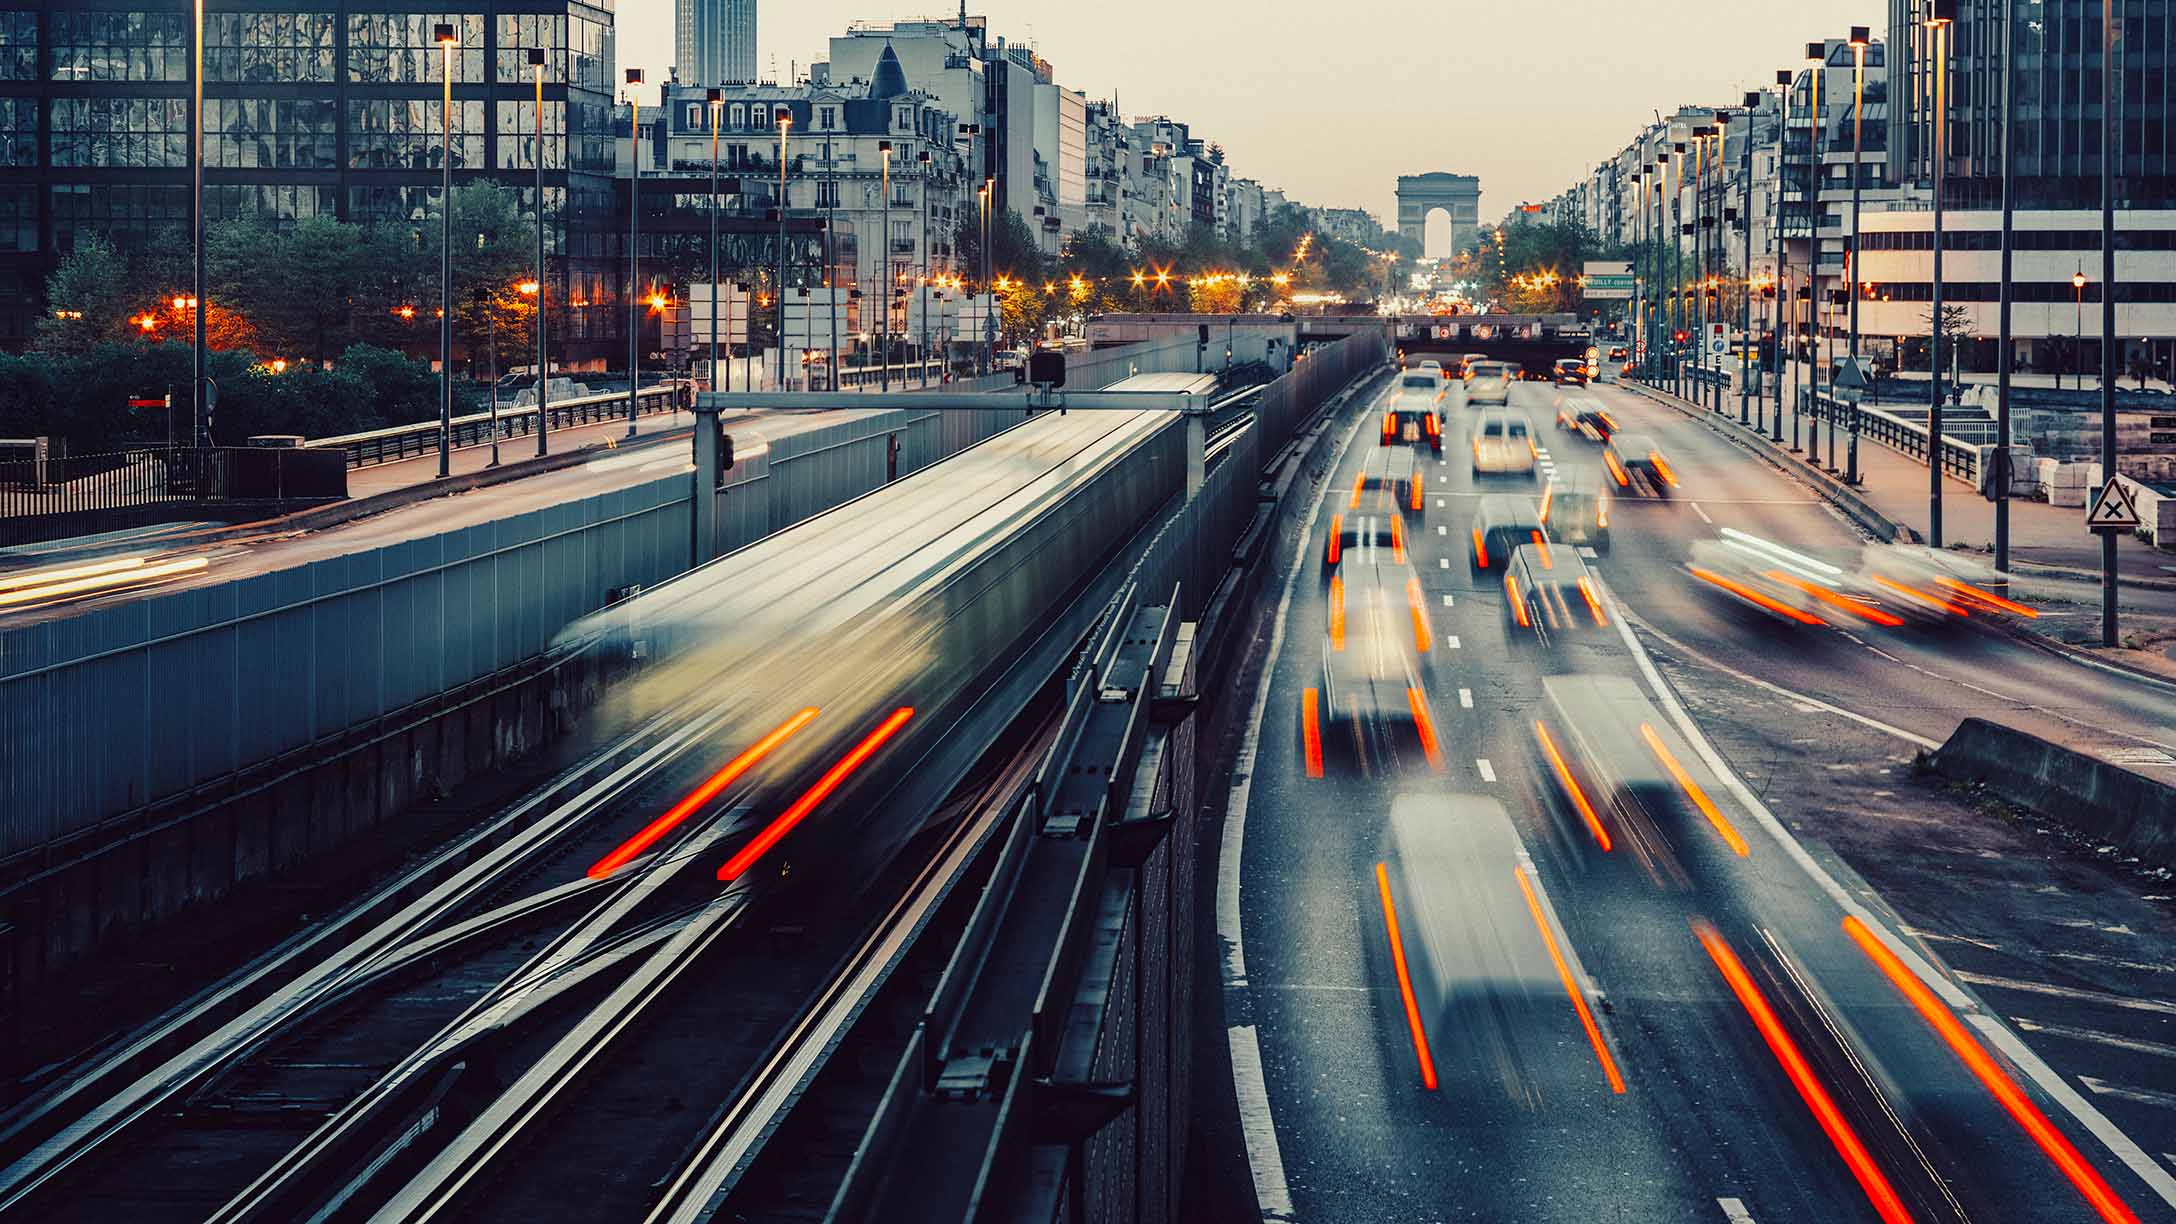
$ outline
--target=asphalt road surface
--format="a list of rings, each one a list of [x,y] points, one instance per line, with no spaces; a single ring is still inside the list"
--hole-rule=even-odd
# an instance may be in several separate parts
[[[1441,461],[1423,449],[1421,509],[1404,486],[1374,487],[1387,455],[1363,412],[1327,486],[1264,661],[1260,716],[1236,769],[1218,896],[1235,1085],[1256,1193],[1266,1217],[1308,1220],[2067,1220],[2176,1218],[2176,1096],[2148,1087],[2111,1095],[2093,1083],[2164,1084],[2176,1044],[2166,943],[2148,944],[2135,962],[2091,950],[2120,992],[2064,984],[2031,948],[1911,923],[1823,844],[1790,831],[1864,787],[1862,824],[1897,831],[1888,853],[1937,861],[1962,849],[1935,821],[1950,802],[1884,786],[1909,756],[1975,714],[2145,765],[2176,744],[2176,690],[2095,670],[1992,629],[1796,628],[1757,619],[1684,574],[1691,546],[1728,525],[1844,564],[1865,541],[1807,491],[1675,410],[1611,386],[1589,389],[1624,426],[1656,437],[1678,482],[1668,498],[1616,498],[1610,552],[1588,557],[1595,603],[1574,598],[1547,642],[1509,618],[1501,571],[1473,572],[1469,531],[1482,492],[1540,495],[1544,475],[1476,477],[1469,468],[1473,411],[1453,387]],[[1534,423],[1539,469],[1564,477],[1602,463],[1598,444],[1554,429],[1554,388],[1516,385],[1510,406]],[[2106,880],[2012,854],[2004,882],[2050,906]],[[2129,1030],[2019,1017],[2018,999],[2086,1008],[2098,993]],[[2141,922],[2166,921],[2166,902],[2143,901]],[[1334,575],[1324,564],[1333,527],[1343,546]],[[1959,952],[1981,959],[1961,973],[1944,963]]]

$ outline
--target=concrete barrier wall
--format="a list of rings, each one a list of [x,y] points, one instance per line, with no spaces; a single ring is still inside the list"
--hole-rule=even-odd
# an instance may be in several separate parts
[[[2154,865],[2176,866],[2176,788],[2007,726],[1968,717],[1935,755],[1933,764],[1943,776],[1985,784],[1999,796]]]

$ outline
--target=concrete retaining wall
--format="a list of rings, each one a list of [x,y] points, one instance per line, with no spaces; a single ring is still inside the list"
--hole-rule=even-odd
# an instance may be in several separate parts
[[[1998,795],[2151,864],[2176,867],[2176,787],[1982,718],[1967,718],[1934,756],[1935,768],[1946,777],[1985,784]]]

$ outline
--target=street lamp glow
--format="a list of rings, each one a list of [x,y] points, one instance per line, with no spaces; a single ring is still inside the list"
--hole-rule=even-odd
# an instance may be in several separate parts
[[[525,296],[533,296],[537,294],[540,288],[539,282],[535,280],[525,280],[518,283],[516,291]]]
[[[2082,272],[2082,271],[2075,273],[2071,281],[2075,290],[2081,292],[2087,283],[2087,279]]]

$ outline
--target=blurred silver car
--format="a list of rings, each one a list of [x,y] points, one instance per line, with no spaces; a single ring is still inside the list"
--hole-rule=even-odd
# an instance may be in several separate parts
[[[1532,475],[1536,469],[1537,451],[1528,421],[1522,416],[1500,411],[1488,411],[1474,423],[1472,471],[1475,475],[1505,473]]]
[[[1482,403],[1507,404],[1513,375],[1510,367],[1503,362],[1487,361],[1476,363],[1466,384],[1468,403]]]

